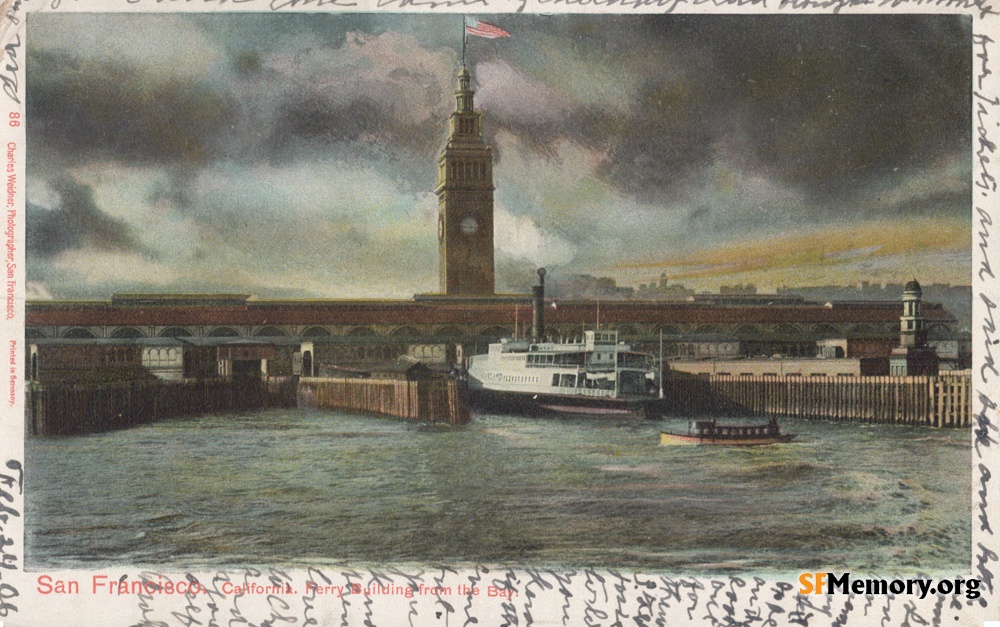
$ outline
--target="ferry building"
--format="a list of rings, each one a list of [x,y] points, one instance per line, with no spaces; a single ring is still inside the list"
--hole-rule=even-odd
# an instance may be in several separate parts
[[[69,301],[29,301],[26,306],[26,338],[30,348],[29,379],[64,378],[94,367],[142,367],[163,377],[226,376],[245,371],[270,375],[316,374],[323,368],[409,356],[444,368],[458,363],[467,355],[484,352],[491,341],[528,334],[532,317],[530,294],[495,294],[494,254],[493,153],[482,137],[483,114],[475,109],[471,73],[463,66],[458,72],[454,111],[447,122],[449,135],[436,163],[436,192],[438,204],[439,293],[419,295],[409,300],[265,300],[249,294],[114,294],[105,300]],[[888,356],[899,343],[903,303],[898,301],[813,303],[800,298],[763,295],[758,299],[695,298],[676,302],[629,300],[604,302],[559,300],[557,308],[545,306],[545,325],[550,339],[573,338],[597,327],[618,332],[619,339],[650,351],[662,343],[667,356],[684,359],[731,359],[749,356],[832,357]],[[955,346],[956,319],[938,303],[920,303],[921,332],[930,347],[938,347],[942,363],[960,365],[962,357]]]

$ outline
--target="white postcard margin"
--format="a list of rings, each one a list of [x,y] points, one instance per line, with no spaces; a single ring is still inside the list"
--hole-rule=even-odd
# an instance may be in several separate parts
[[[0,140],[5,148],[4,257],[5,314],[0,327],[6,378],[0,423],[0,625],[15,627],[118,625],[634,625],[980,625],[1000,618],[1000,480],[998,414],[1000,399],[1000,307],[997,181],[1000,177],[1000,8],[989,2],[898,0],[493,0],[7,0],[1,5]],[[144,571],[134,568],[48,572],[53,579],[77,580],[90,587],[123,579],[147,582],[154,593],[130,595],[41,595],[33,572],[25,572],[24,537],[24,346],[25,17],[33,11],[89,12],[252,11],[504,13],[712,13],[963,13],[973,16],[972,116],[973,186],[972,280],[973,290],[973,343],[972,522],[969,571],[955,575],[981,579],[983,594],[976,602],[949,595],[875,597],[798,595],[799,582],[748,577],[694,578],[599,570],[556,571],[523,569],[460,570],[430,564],[410,572],[326,567],[292,570],[254,566],[217,572]],[[376,586],[417,589],[420,594],[368,594]],[[488,586],[513,592],[489,597],[484,591]]]

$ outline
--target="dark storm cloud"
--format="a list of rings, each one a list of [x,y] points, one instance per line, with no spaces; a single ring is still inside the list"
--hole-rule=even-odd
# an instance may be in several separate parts
[[[107,251],[130,252],[141,252],[141,247],[134,238],[128,226],[122,222],[106,215],[95,205],[92,189],[65,175],[50,181],[49,185],[59,198],[59,207],[52,209],[45,209],[31,204],[27,205],[28,218],[26,222],[26,242],[29,252],[44,256],[52,256],[67,250],[89,248]]]
[[[263,142],[264,152],[269,160],[280,162],[294,162],[302,159],[304,152],[322,157],[331,153],[363,160],[375,159],[405,164],[404,176],[412,173],[415,184],[427,178],[427,158],[439,149],[440,122],[427,118],[420,122],[408,123],[400,120],[393,104],[363,94],[345,103],[336,103],[319,93],[307,96],[298,95],[282,103],[268,135]]]
[[[691,172],[704,167],[712,158],[720,120],[729,116],[728,105],[706,89],[706,83],[716,80],[708,63],[700,33],[688,34],[687,29],[702,30],[707,22],[695,28],[676,18],[593,17],[573,16],[566,19],[541,18],[527,29],[542,60],[554,56],[549,46],[563,46],[574,61],[612,68],[612,72],[638,77],[634,84],[623,84],[617,93],[596,103],[582,99],[572,103],[564,115],[545,126],[528,126],[515,114],[501,121],[506,128],[527,138],[526,143],[540,147],[562,135],[586,147],[605,151],[608,158],[598,174],[624,192],[646,198],[661,199]],[[516,51],[512,55],[527,66],[531,73],[547,80],[559,81],[560,65],[526,58],[530,52]],[[507,51],[495,51],[491,55],[500,56]]]
[[[399,42],[399,35],[372,24],[371,18],[319,19],[315,16],[265,20],[253,16],[225,17],[190,17],[217,40],[222,54],[203,77],[160,76],[161,67],[148,68],[130,59],[104,59],[98,52],[88,57],[61,50],[32,49],[29,59],[31,85],[28,105],[34,139],[56,156],[71,160],[102,158],[142,165],[201,166],[216,161],[287,163],[303,160],[303,155],[376,157],[417,167],[439,149],[449,105],[453,63],[427,69],[416,61],[412,67],[380,65],[382,50],[368,54],[367,48],[409,45],[415,49],[426,43],[416,39]],[[451,49],[429,53],[447,61]],[[360,71],[372,73],[361,82]],[[255,37],[265,30],[272,36]],[[296,30],[307,22],[312,28]]]
[[[744,111],[750,153],[774,176],[815,195],[836,194],[874,178],[890,176],[897,170],[931,166],[944,156],[964,155],[969,145],[970,59],[967,43],[971,22],[960,18],[908,16],[831,20],[816,16],[799,22],[773,23],[763,19],[761,29],[745,29],[743,37],[721,38],[715,53],[730,69],[726,93],[737,108]]]
[[[615,182],[622,191],[647,199],[660,199],[665,194],[672,194],[689,173],[700,170],[711,163],[718,131],[707,117],[715,113],[698,106],[691,97],[673,92],[669,86],[647,86],[637,98],[637,106],[645,113],[624,124],[617,124],[613,136],[607,143],[608,158],[601,171],[607,181]]]
[[[744,160],[749,168],[823,198],[837,195],[862,181],[891,174],[895,168],[927,165],[944,154],[959,154],[968,144],[969,74],[968,19],[933,16],[795,16],[517,17],[506,15],[495,18],[513,30],[518,46],[470,39],[470,62],[474,65],[503,60],[526,77],[557,85],[565,68],[559,60],[614,68],[635,78],[633,88],[605,101],[589,102],[569,93],[564,112],[547,120],[533,120],[517,111],[488,111],[486,128],[491,137],[508,130],[544,156],[561,137],[607,153],[598,175],[624,192],[648,200],[673,196],[692,181],[687,178],[721,157]],[[414,35],[414,44],[449,53],[458,39],[440,19],[409,21],[398,18],[293,16],[267,21],[261,16],[231,17],[209,16],[193,20],[211,32],[225,20],[225,69],[214,81],[155,80],[123,62],[84,62],[67,55],[34,50],[29,58],[29,115],[49,146],[68,154],[97,149],[120,159],[199,163],[218,157],[292,159],[297,148],[363,144],[412,168],[437,153],[441,137],[440,118],[450,104],[450,85],[434,75],[410,75],[417,67],[387,68],[383,84],[352,85],[352,63],[335,66],[328,60],[349,54],[353,32],[376,38],[393,28]],[[418,84],[438,95],[435,101],[414,101],[392,85]],[[268,64],[283,53],[293,54],[301,67],[280,75]],[[342,72],[339,84],[316,88],[311,80],[325,72]],[[246,118],[252,118],[260,141],[247,149]],[[280,35],[294,27],[301,34],[297,50]],[[263,91],[251,109],[242,103],[247,90]],[[402,110],[421,111],[419,116],[400,116]]]
[[[896,168],[928,166],[944,155],[962,155],[969,144],[969,20],[953,16],[774,16],[738,17],[694,16],[593,18],[579,16],[565,20],[524,23],[507,18],[518,36],[532,41],[510,53],[495,47],[483,56],[489,60],[505,54],[550,80],[559,80],[560,66],[532,68],[528,56],[552,45],[566,46],[579,58],[619,67],[624,75],[639,70],[636,91],[621,94],[621,108],[576,102],[562,117],[533,125],[516,116],[488,118],[490,123],[521,136],[542,155],[556,138],[564,136],[609,154],[600,174],[623,191],[651,200],[675,193],[687,178],[717,158],[742,159],[745,166],[826,200],[870,179],[893,174]]]
[[[382,136],[391,120],[391,111],[387,111],[377,102],[369,98],[359,98],[339,107],[324,98],[316,97],[312,99],[287,103],[275,123],[274,132],[275,137],[287,140],[294,139],[334,142],[352,142],[366,137],[375,142]]]
[[[656,260],[767,233],[819,230],[840,222],[914,217],[967,219],[970,187],[970,21],[958,16],[483,16],[513,32],[509,40],[468,39],[468,59],[487,138],[495,153],[497,275],[511,288],[530,285],[534,266],[564,264],[587,272],[627,260]],[[207,284],[205,268],[273,294],[287,279],[278,275],[293,250],[308,250],[307,259],[350,260],[351,270],[317,282],[316,269],[300,263],[303,294],[405,294],[436,281],[435,163],[446,137],[461,49],[461,17],[412,15],[96,15],[34,14],[28,51],[29,183],[41,197],[29,210],[29,252],[41,257],[80,247],[135,250],[138,237],[154,254],[92,256],[90,267],[104,272],[107,258],[129,257],[114,280],[128,281],[132,261],[147,263],[145,275],[165,286]],[[378,287],[367,280],[386,268],[388,252],[412,245],[413,276]],[[46,199],[46,188],[67,198],[94,192],[108,207],[78,200],[76,212]],[[86,273],[84,255],[64,259],[62,271]],[[281,251],[273,249],[276,222],[287,223]],[[250,276],[246,259],[260,256],[259,278]],[[73,174],[72,185],[51,182],[64,171]],[[363,256],[351,246],[354,241],[370,242]],[[64,276],[61,290],[78,289]],[[90,225],[75,232],[73,220]]]
[[[929,165],[942,156],[962,154],[969,145],[970,72],[969,31],[972,22],[964,18],[915,16],[843,17],[814,16],[798,19],[759,19],[750,27],[726,29],[726,20],[712,24],[714,65],[725,73],[726,83],[716,84],[720,95],[742,114],[751,154],[780,179],[814,190],[826,188],[836,192],[859,181],[891,174],[895,169]]]
[[[92,63],[82,62],[66,54],[32,50],[28,57],[28,80],[31,86],[26,103],[31,141],[39,141],[44,148],[75,157],[120,159],[134,163],[202,163],[212,156],[213,144],[226,124],[230,107],[225,97],[206,84],[175,80],[148,83],[140,69],[121,62]]]

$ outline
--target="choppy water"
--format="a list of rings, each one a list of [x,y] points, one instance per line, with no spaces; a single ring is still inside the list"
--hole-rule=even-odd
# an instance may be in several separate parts
[[[171,421],[115,433],[27,441],[27,562],[30,568],[83,567],[122,563],[182,566],[351,562],[358,564],[450,563],[573,566],[598,565],[687,572],[832,570],[954,572],[967,570],[970,540],[970,450],[967,432],[784,420],[782,430],[800,435],[796,443],[754,448],[657,446],[660,428],[685,429],[686,421],[607,421],[478,416],[468,428],[433,428],[393,420],[307,410],[271,410],[251,414],[209,416]]]

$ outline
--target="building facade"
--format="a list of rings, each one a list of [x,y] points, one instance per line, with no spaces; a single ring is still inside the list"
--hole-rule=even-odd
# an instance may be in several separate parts
[[[474,92],[471,87],[471,76],[464,64],[459,72],[455,111],[451,114],[448,140],[438,159],[436,192],[439,204],[438,230],[440,293],[451,296],[486,296],[495,294],[494,264],[493,161],[491,148],[484,141],[481,128],[482,114],[474,109]]]

